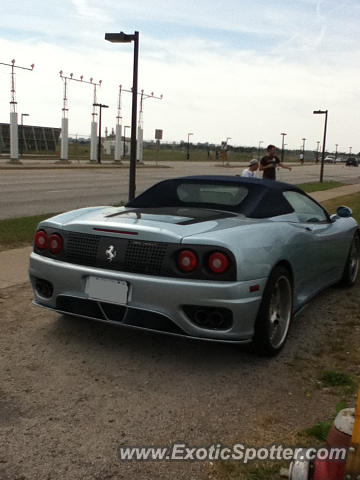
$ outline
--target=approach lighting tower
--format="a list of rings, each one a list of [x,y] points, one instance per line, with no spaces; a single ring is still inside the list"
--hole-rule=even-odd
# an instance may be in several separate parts
[[[139,117],[138,122],[138,141],[137,156],[137,160],[139,163],[143,163],[143,104],[144,100],[150,98],[162,100],[163,96],[162,94],[158,97],[154,96],[154,93],[148,94],[144,93],[144,90],[141,90],[140,107]]]
[[[119,85],[118,104],[117,115],[116,120],[115,141],[115,146],[114,159],[115,163],[121,163],[121,141],[122,125],[121,104],[122,85]]]
[[[33,71],[34,67],[33,63],[30,68],[20,66],[15,64],[15,59],[13,59],[10,64],[0,62],[0,64],[11,67],[11,90],[10,113],[10,163],[19,163],[19,156],[18,133],[18,123],[17,104],[16,99],[15,76],[15,68],[24,70]]]
[[[64,94],[62,111],[63,111],[61,135],[61,155],[60,160],[68,163],[68,92],[68,86],[67,81],[72,80],[86,84],[90,84],[94,86],[92,120],[91,127],[91,143],[90,160],[96,163],[97,159],[97,122],[95,121],[96,109],[94,106],[97,102],[96,88],[101,85],[102,81],[100,79],[98,83],[94,82],[92,77],[89,81],[84,80],[83,75],[78,78],[74,78],[73,73],[68,76],[63,75],[62,69],[60,72],[60,76],[64,82]]]

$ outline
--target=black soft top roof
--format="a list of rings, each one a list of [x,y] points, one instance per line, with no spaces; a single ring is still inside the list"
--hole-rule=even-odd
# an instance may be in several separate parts
[[[190,176],[164,180],[151,187],[134,199],[126,204],[126,207],[144,208],[173,207],[183,207],[187,206],[216,209],[236,212],[241,213],[250,218],[266,218],[294,212],[293,209],[282,194],[285,191],[295,191],[305,195],[302,190],[290,184],[269,180],[254,179],[234,176],[205,176]],[[238,205],[232,206],[221,204],[206,204],[202,203],[189,205],[189,203],[182,202],[177,195],[177,187],[183,183],[197,184],[234,185],[248,188],[248,193],[244,200]]]

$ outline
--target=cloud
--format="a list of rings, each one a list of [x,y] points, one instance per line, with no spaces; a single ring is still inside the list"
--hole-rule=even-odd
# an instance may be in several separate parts
[[[116,2],[112,0],[103,0],[100,11],[98,2],[80,0],[53,2],[52,16],[47,15],[43,1],[28,2],[19,8],[12,2],[5,0],[4,15],[0,15],[0,51],[4,53],[0,61],[9,62],[13,55],[21,66],[35,63],[34,73],[17,71],[18,110],[32,115],[26,120],[34,124],[60,126],[63,90],[59,70],[89,79],[104,80],[97,98],[111,107],[103,111],[105,125],[111,128],[115,123],[119,83],[129,90],[132,84],[133,46],[112,44],[103,40],[105,31],[140,31],[139,89],[164,95],[163,101],[149,100],[144,105],[145,138],[153,138],[155,128],[163,128],[165,140],[185,139],[188,131],[194,131],[193,141],[210,141],[219,142],[230,135],[234,143],[257,145],[260,139],[267,143],[280,142],[280,132],[286,131],[289,146],[297,147],[301,138],[313,139],[314,146],[321,136],[323,124],[311,114],[314,108],[329,108],[329,142],[355,146],[357,139],[357,120],[355,116],[358,93],[357,65],[360,60],[359,6],[352,0],[300,0],[296,2],[255,0],[199,2],[155,0],[150,6],[144,0]],[[69,105],[70,133],[89,134],[92,108],[92,87],[71,82],[69,86]],[[10,72],[0,66],[0,121],[7,122],[10,91]],[[130,122],[131,95],[123,93],[123,114],[125,124]]]
[[[85,17],[86,20],[90,20],[97,23],[102,23],[109,22],[111,17],[103,8],[99,8],[95,3],[90,0],[71,0],[73,5],[75,8],[77,14],[81,17]],[[97,4],[98,6],[98,1]]]

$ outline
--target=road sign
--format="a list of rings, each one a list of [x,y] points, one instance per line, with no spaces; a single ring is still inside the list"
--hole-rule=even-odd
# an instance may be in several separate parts
[[[155,132],[155,139],[158,140],[162,140],[163,130],[159,129],[156,129]]]

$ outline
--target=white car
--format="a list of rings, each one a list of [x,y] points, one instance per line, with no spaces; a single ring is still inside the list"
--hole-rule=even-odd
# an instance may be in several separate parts
[[[329,156],[326,156],[324,160],[326,164],[327,163],[336,163],[335,157],[331,156],[327,155]]]

